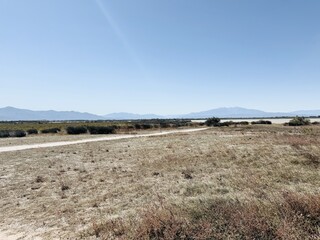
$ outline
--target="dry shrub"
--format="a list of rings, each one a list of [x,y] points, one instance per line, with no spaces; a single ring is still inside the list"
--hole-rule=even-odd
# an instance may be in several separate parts
[[[299,164],[303,166],[308,166],[316,169],[320,167],[320,157],[312,153],[305,151],[300,150],[300,154],[304,157],[300,160],[295,159],[290,162],[294,164]]]
[[[318,145],[319,145],[320,142],[318,138],[302,135],[284,135],[284,136],[280,138],[281,143],[284,143],[289,145],[295,148],[299,149],[303,146]]]
[[[192,220],[185,212],[180,209],[175,208],[171,207],[162,207],[154,207],[150,208],[143,214],[142,219],[138,227],[134,233],[133,239],[157,239],[161,240],[170,239],[207,239],[211,234],[211,227],[209,223],[201,221],[195,225],[190,221]]]
[[[304,162],[305,165],[307,165],[317,168],[320,166],[320,157],[314,154],[307,152],[306,152],[303,154],[306,160]]]
[[[247,203],[241,203],[236,200],[228,200],[218,199],[216,200],[211,200],[208,204],[210,205],[203,205],[198,211],[191,214],[196,222],[206,222],[210,224],[211,233],[207,238],[214,239],[226,239],[230,238],[251,239],[276,239],[276,229],[274,220],[268,206],[258,203],[253,202]]]
[[[301,195],[294,193],[290,192],[283,194],[284,202],[283,206],[284,212],[287,218],[291,218],[294,221],[298,221],[301,226],[307,231],[311,234],[319,234],[318,236],[320,237],[320,195]]]
[[[126,239],[125,234],[129,235],[128,228],[126,224],[123,220],[119,219],[115,220],[111,220],[104,223],[96,224],[98,223],[93,223],[92,230],[90,234],[88,235],[93,235],[98,238],[106,240],[109,239]]]
[[[163,207],[165,206],[147,208],[140,217],[140,221],[135,221],[113,220],[100,225],[94,225],[91,234],[102,239],[152,239],[156,240],[173,239],[284,239],[318,239],[320,235],[320,195],[304,195],[291,192],[283,194],[278,200],[274,199],[267,202],[255,201],[242,203],[237,200],[214,199],[187,207]]]
[[[188,237],[189,227],[187,221],[178,214],[169,208],[150,208],[143,214],[141,223],[137,229],[135,235],[134,239],[173,239],[177,238],[180,239]]]

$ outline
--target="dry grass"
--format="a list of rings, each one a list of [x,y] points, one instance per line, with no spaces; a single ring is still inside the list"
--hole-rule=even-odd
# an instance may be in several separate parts
[[[320,143],[320,127],[296,128],[273,126],[250,126],[246,127],[214,128],[203,132],[104,142],[91,143],[48,149],[29,150],[24,152],[4,153],[0,154],[0,229],[24,233],[26,239],[32,239],[35,235],[46,239],[111,239],[261,239],[317,239],[319,232],[319,216],[320,176],[319,171]]]
[[[141,214],[138,224],[131,219],[125,222],[121,219],[108,221],[98,225],[94,225],[92,234],[103,239],[281,239],[285,240],[290,239],[316,239],[320,237],[320,195],[301,195],[293,192],[287,193],[282,193],[282,198],[275,201],[253,201],[242,203],[236,200],[230,200],[215,198],[191,206],[177,207],[150,207]]]

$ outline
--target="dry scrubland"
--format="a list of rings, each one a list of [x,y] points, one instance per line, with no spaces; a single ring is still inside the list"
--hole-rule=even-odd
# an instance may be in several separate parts
[[[320,126],[294,128],[279,126],[244,126],[246,127],[213,128],[200,132],[92,143],[53,148],[4,153],[0,153],[0,229],[23,233],[23,239],[33,239],[37,236],[47,239],[253,239],[320,239]]]

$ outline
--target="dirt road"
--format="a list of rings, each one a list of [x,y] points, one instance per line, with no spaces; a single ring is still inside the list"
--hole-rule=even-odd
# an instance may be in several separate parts
[[[34,144],[22,145],[12,146],[0,147],[0,153],[3,152],[11,152],[24,150],[40,148],[44,148],[61,146],[78,144],[85,143],[103,141],[109,141],[122,139],[135,138],[142,137],[157,136],[170,134],[179,133],[185,133],[205,130],[208,128],[197,128],[195,129],[187,129],[179,130],[165,131],[161,132],[144,134],[128,135],[120,135],[112,136],[97,138],[92,138],[73,141],[66,141],[54,142],[46,143]]]

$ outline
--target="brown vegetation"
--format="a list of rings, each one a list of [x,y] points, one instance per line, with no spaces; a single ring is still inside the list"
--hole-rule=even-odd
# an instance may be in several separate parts
[[[138,223],[132,220],[123,221],[123,219],[111,220],[98,225],[94,224],[92,230],[92,234],[103,239],[287,239],[315,239],[319,238],[320,215],[320,195],[314,195],[310,194],[304,195],[291,192],[283,192],[281,199],[265,201],[251,201],[243,203],[237,200],[229,200],[216,198],[195,204],[184,209],[181,207],[167,207],[163,206],[147,208],[141,215]]]
[[[0,154],[0,229],[24,233],[23,239],[34,239],[35,235],[47,239],[59,238],[64,239],[236,239],[318,239],[320,231],[319,225],[320,183],[319,165],[320,149],[320,126],[296,127],[254,125],[248,126],[213,128],[202,132],[177,134],[171,135],[90,143],[53,148],[28,150],[23,152],[9,152]],[[34,141],[38,136],[29,138]],[[66,138],[71,136],[60,136]]]

